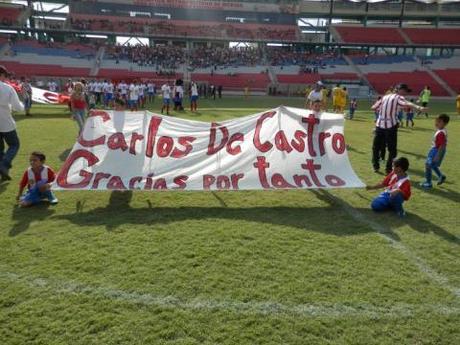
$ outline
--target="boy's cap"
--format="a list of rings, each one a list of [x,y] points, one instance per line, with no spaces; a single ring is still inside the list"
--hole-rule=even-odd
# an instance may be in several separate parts
[[[315,101],[314,99],[312,103],[321,103],[323,102],[319,99],[315,99]]]
[[[398,89],[396,90],[405,90],[407,92],[412,92],[412,91],[407,84],[403,83],[399,83],[401,84],[398,84],[396,88]]]

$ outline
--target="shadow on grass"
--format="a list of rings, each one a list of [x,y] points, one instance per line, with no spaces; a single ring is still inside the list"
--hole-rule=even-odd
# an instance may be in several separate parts
[[[37,222],[46,220],[53,215],[54,211],[53,209],[50,209],[50,204],[44,202],[40,204],[29,208],[22,208],[15,206],[12,213],[12,219],[16,222],[10,230],[8,235],[13,237],[18,235],[28,230],[32,222]]]
[[[447,241],[460,245],[460,238],[455,235],[450,233],[436,224],[426,220],[413,213],[408,213],[406,217],[402,218],[397,217],[392,211],[380,213],[376,213],[369,208],[355,208],[342,199],[339,199],[327,191],[324,190],[312,192],[320,199],[330,203],[332,205],[336,204],[339,205],[339,201],[363,216],[364,218],[383,226],[385,230],[384,234],[399,242],[400,239],[398,235],[393,231],[399,228],[407,225],[418,232],[423,233],[429,233],[431,232]],[[360,193],[356,193],[356,195],[365,200],[370,204],[372,200],[364,196]]]
[[[349,236],[376,232],[365,222],[359,223],[344,210],[336,199],[326,192],[320,191],[311,191],[320,200],[326,202],[329,206],[317,207],[247,207],[235,208],[229,207],[219,193],[212,193],[223,207],[198,207],[194,206],[182,207],[156,207],[148,200],[145,208],[132,208],[130,204],[134,192],[126,192],[112,192],[109,203],[106,207],[101,207],[87,211],[77,205],[77,212],[73,214],[60,215],[52,218],[63,219],[81,227],[105,226],[108,231],[115,231],[119,226],[129,224],[151,226],[152,230],[157,225],[192,220],[221,219],[226,220],[241,220],[272,225],[287,226],[303,230],[324,233],[337,236]],[[397,218],[392,212],[385,214],[375,214],[372,210],[365,208],[354,208],[365,218],[384,225],[386,229],[385,234],[397,241],[401,240],[394,230],[406,225],[419,232],[424,233],[431,232],[448,241],[460,244],[458,238],[436,225],[414,214],[410,214],[404,219]]]
[[[426,160],[427,156],[425,155],[418,154],[413,152],[406,151],[404,150],[398,149],[398,152],[403,154],[412,156],[416,158],[417,159]]]
[[[59,113],[45,114],[42,113],[32,114],[32,116],[19,116],[15,117],[15,122],[27,120],[28,121],[42,120],[47,119],[68,119],[70,115],[71,114],[67,111],[63,110]]]

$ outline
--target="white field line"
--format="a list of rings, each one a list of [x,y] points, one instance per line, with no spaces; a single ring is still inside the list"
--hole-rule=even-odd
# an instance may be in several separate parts
[[[329,193],[327,193],[332,199],[338,203],[345,212],[358,222],[368,225],[382,237],[390,243],[392,247],[396,249],[405,255],[418,269],[421,272],[427,276],[431,280],[452,293],[456,298],[460,300],[460,288],[452,285],[449,281],[449,279],[435,270],[427,263],[401,242],[397,241],[390,236],[391,230],[371,219],[367,217],[362,213],[357,210],[341,199]]]
[[[104,298],[118,302],[172,309],[178,309],[205,312],[220,312],[250,315],[283,316],[292,316],[308,318],[347,318],[352,317],[377,319],[386,318],[404,318],[419,315],[433,314],[442,315],[460,315],[460,306],[437,304],[407,304],[401,303],[385,306],[378,306],[367,303],[334,303],[289,305],[271,301],[261,302],[244,302],[229,300],[222,301],[198,298],[187,300],[171,296],[164,296],[135,292],[130,292],[112,288],[91,286],[71,281],[65,281],[20,275],[15,273],[0,271],[0,280],[26,285],[34,289],[46,291],[54,295],[63,294],[88,296],[98,298]]]

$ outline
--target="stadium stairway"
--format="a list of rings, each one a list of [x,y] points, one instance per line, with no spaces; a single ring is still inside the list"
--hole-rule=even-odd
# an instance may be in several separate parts
[[[334,26],[329,26],[329,33],[335,38],[338,43],[342,43],[344,42],[342,37],[338,31]]]
[[[32,13],[32,9],[28,7],[25,7],[25,8],[21,13],[18,18],[18,22],[20,26],[23,26],[30,17],[31,17]]]
[[[409,37],[401,28],[397,28],[398,31],[401,36],[403,37],[407,44],[413,44],[413,43]]]
[[[105,51],[105,47],[103,46],[101,46],[98,50],[95,57],[93,66],[92,67],[90,72],[90,76],[97,76],[99,72],[100,67],[104,57]]]
[[[426,64],[422,64],[421,60],[417,57],[414,58],[419,62],[422,67],[422,70],[426,71],[431,77],[435,80],[448,92],[450,96],[455,97],[456,95],[455,91],[448,85],[445,80],[444,80],[427,65]]]
[[[270,65],[266,68],[268,69],[268,73],[271,83],[275,85],[276,86],[278,86],[278,80],[274,69],[272,65],[271,67]]]
[[[363,72],[353,61],[349,56],[343,55],[343,57],[347,62],[354,70],[358,75],[362,81],[364,81],[367,86],[372,90],[375,92],[377,92],[376,91]]]

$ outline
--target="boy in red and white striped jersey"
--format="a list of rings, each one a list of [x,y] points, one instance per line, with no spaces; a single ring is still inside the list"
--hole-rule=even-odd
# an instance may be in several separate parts
[[[409,163],[408,159],[404,157],[401,157],[393,160],[393,170],[385,178],[382,182],[374,186],[367,186],[366,190],[373,190],[387,187],[381,194],[372,201],[371,206],[372,209],[377,212],[392,210],[396,212],[396,214],[402,217],[405,216],[405,212],[403,208],[403,202],[409,200],[411,193],[411,186],[407,171],[409,167]]]
[[[47,199],[52,205],[58,204],[58,200],[51,191],[51,183],[55,180],[56,176],[55,172],[51,168],[44,164],[47,156],[40,152],[36,151],[31,153],[29,160],[30,162],[30,166],[24,173],[19,185],[19,189],[17,199],[21,207],[28,207],[40,203],[43,199]],[[28,190],[23,196],[24,190],[27,186]]]
[[[436,131],[433,138],[432,147],[429,151],[425,166],[425,181],[420,185],[425,188],[432,188],[432,171],[434,171],[438,178],[438,186],[444,183],[446,179],[446,176],[442,174],[439,168],[444,158],[446,152],[447,142],[447,132],[446,127],[449,122],[450,118],[447,114],[441,114],[435,119],[435,123]]]

